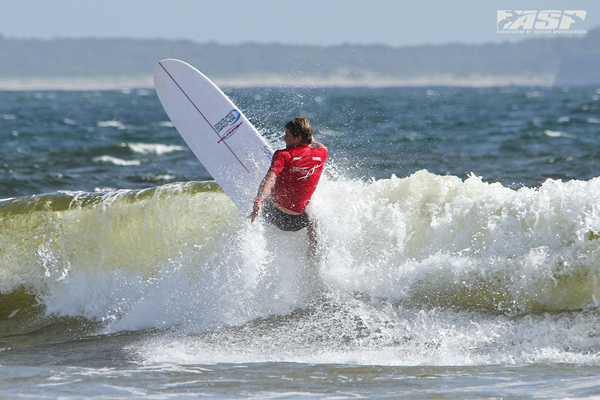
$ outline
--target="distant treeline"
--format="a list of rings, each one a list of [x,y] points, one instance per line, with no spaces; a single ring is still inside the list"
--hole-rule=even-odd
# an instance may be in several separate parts
[[[556,85],[600,84],[600,28],[589,32],[585,38],[562,37],[547,39],[537,37],[516,43],[474,45],[456,44],[397,48],[380,45],[345,45],[324,47],[265,44],[224,45],[212,43],[203,44],[187,41],[119,39],[17,39],[0,36],[0,79],[55,78],[85,78],[119,76],[135,77],[152,75],[157,61],[166,58],[178,58],[191,63],[213,78],[238,78],[268,76],[325,78],[335,76],[358,80],[373,77],[395,79],[411,79],[429,76],[449,76],[460,78],[475,76],[537,75],[549,74],[555,77]]]

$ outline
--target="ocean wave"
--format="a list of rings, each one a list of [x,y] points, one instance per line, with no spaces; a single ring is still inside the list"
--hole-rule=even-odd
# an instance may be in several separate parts
[[[330,196],[320,196],[315,210],[326,238],[328,264],[322,267],[324,278],[330,285],[402,302],[492,310],[510,313],[572,310],[596,305],[600,289],[597,278],[600,268],[599,249],[600,213],[595,200],[600,193],[600,180],[562,182],[548,179],[539,189],[525,188],[513,190],[498,184],[487,184],[474,175],[463,181],[455,176],[440,176],[420,171],[409,177],[377,181],[370,184],[330,185]],[[323,197],[337,198],[336,203],[322,204]]]
[[[141,165],[141,161],[139,160],[125,160],[115,157],[107,155],[102,155],[104,156],[99,156],[92,159],[95,162],[108,163],[120,166],[137,166]]]
[[[0,203],[0,221],[3,231],[0,258],[0,292],[4,297],[24,300],[2,302],[0,314],[6,321],[17,318],[23,308],[41,307],[46,316],[79,317],[102,322],[112,331],[187,325],[201,331],[217,326],[238,325],[271,315],[285,315],[307,306],[316,298],[338,293],[383,301],[397,307],[435,308],[509,316],[567,312],[595,308],[600,297],[600,211],[595,202],[600,193],[600,180],[560,182],[548,179],[541,187],[514,190],[472,175],[465,179],[419,171],[409,177],[364,181],[323,178],[309,210],[316,221],[319,240],[317,260],[308,257],[308,243],[305,232],[286,233],[260,223],[251,225],[214,183],[171,184],[141,191],[118,191],[107,193],[68,192],[7,200]]]
[[[144,154],[155,154],[159,155],[166,154],[173,152],[186,150],[187,148],[182,146],[174,145],[157,144],[135,143],[128,143],[125,145],[135,153]]]
[[[121,278],[151,279],[169,259],[191,248],[199,249],[219,236],[223,226],[235,211],[234,207],[214,183],[190,183],[186,184],[172,184],[140,191],[118,191],[106,193],[66,192],[6,200],[0,203],[0,222],[4,234],[0,239],[0,293],[9,298],[17,297],[22,290],[36,298],[49,314],[64,316],[81,316],[93,319],[105,319],[115,310],[112,304],[126,300],[129,295],[124,293],[114,298],[105,290]],[[2,302],[0,315],[12,316],[16,310],[10,308],[10,303]],[[105,302],[99,301],[99,296],[105,297]]]
[[[113,120],[109,120],[105,121],[98,121],[97,124],[98,127],[111,127],[119,129],[126,129],[126,127],[121,121]]]
[[[559,131],[545,130],[544,133],[546,136],[551,137],[559,137],[572,138],[576,138],[577,136],[573,134],[571,134],[564,132]]]

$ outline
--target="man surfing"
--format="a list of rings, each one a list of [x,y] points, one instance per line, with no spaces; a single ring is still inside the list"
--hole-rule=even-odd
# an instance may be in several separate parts
[[[314,239],[313,227],[305,210],[318,184],[328,152],[324,145],[315,141],[312,135],[312,128],[308,120],[302,117],[295,117],[285,125],[285,137],[286,149],[279,150],[274,153],[270,168],[259,186],[258,193],[253,205],[253,210],[249,217],[253,223],[261,212],[266,221],[285,231],[297,231],[309,226],[309,236]]]

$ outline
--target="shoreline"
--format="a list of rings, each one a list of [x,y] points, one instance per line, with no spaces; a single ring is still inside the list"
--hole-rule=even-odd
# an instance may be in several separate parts
[[[393,87],[416,87],[439,86],[478,87],[527,86],[553,86],[555,81],[554,73],[522,76],[515,75],[497,76],[481,76],[457,77],[449,75],[429,76],[410,78],[365,77],[360,79],[352,79],[341,76],[316,77],[257,76],[234,78],[213,78],[214,83],[220,87],[242,88],[261,87],[300,87],[304,88],[349,87],[370,87],[374,88]],[[48,91],[57,90],[62,91],[115,90],[148,89],[154,89],[153,75],[136,77],[49,78],[0,79],[0,91]]]

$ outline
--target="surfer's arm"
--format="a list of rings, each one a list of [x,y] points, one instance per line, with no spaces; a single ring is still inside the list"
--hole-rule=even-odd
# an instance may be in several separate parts
[[[277,177],[276,173],[273,171],[271,169],[263,179],[259,187],[258,193],[256,198],[253,204],[253,210],[249,217],[253,223],[258,216],[264,199],[268,195],[272,188],[274,184]]]
[[[325,148],[326,150],[326,146],[321,143],[316,141],[314,138],[314,136],[312,136],[312,141],[310,145],[310,147],[315,148]]]

